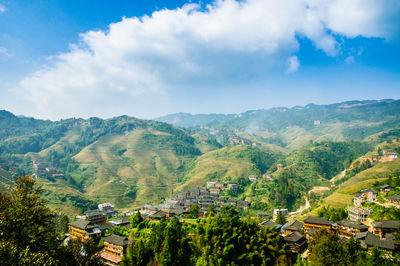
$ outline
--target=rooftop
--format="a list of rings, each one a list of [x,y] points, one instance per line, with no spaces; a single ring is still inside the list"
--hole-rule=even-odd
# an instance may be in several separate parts
[[[302,222],[311,224],[328,225],[332,225],[333,223],[333,222],[324,217],[310,217],[310,216],[303,220],[305,221]]]
[[[305,241],[305,239],[304,235],[296,231],[295,231],[284,237],[284,241],[287,242],[291,242],[295,243],[302,239],[304,239]]]
[[[81,219],[79,219],[75,221],[68,224],[71,226],[85,230],[94,228],[98,227],[89,221]]]
[[[393,195],[386,198],[389,200],[391,200],[400,201],[400,195]]]
[[[128,243],[128,238],[112,234],[112,235],[109,236],[104,238],[104,242],[105,242],[116,245],[121,246],[127,245]]]
[[[274,222],[270,220],[267,220],[262,222],[258,225],[269,228],[276,227],[274,228],[278,229],[282,226],[281,225]]]
[[[298,230],[301,230],[303,227],[303,223],[300,222],[296,220],[295,221],[288,223],[282,227],[284,228],[282,229],[296,231]]]
[[[400,226],[400,221],[398,220],[381,220],[379,221],[375,221],[377,222],[373,223],[373,227],[381,228],[394,229],[398,229]]]
[[[372,234],[368,234],[365,239],[365,244],[368,246],[378,247],[383,249],[390,250],[394,250],[395,248],[394,243],[395,245],[395,242],[391,240],[382,240],[377,236]]]
[[[368,230],[369,227],[359,222],[348,220],[343,220],[337,223],[342,226],[356,229],[361,230]]]

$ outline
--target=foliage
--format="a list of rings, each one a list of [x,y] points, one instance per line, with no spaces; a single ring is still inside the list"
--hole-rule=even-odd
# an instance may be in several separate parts
[[[319,209],[317,213],[318,217],[325,217],[334,222],[340,221],[347,218],[348,214],[346,209],[344,208],[333,208],[329,206],[323,206],[323,207]]]
[[[286,219],[285,215],[281,212],[279,211],[277,215],[276,221],[274,221],[278,224],[283,225],[287,222]]]

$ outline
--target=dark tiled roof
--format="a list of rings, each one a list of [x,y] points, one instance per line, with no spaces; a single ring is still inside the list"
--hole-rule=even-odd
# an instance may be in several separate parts
[[[163,211],[158,211],[148,216],[150,218],[157,219],[161,219],[167,216],[165,215],[168,214]]]
[[[295,243],[303,239],[304,241],[305,239],[304,235],[296,231],[295,231],[284,237],[284,241],[286,242],[290,242]]]
[[[104,224],[100,224],[96,225],[101,229],[99,230],[103,230],[107,228],[111,228],[117,225],[110,223],[106,223]]]
[[[400,195],[393,195],[386,198],[389,200],[391,200],[400,201]]]
[[[345,237],[341,237],[343,238],[339,239],[339,243],[342,244],[344,244],[348,242],[349,240],[349,239]]]
[[[120,246],[123,246],[128,244],[128,239],[125,237],[120,236],[112,234],[111,236],[105,237],[103,241],[108,243]]]
[[[87,211],[83,214],[85,215],[90,219],[92,217],[101,216],[105,216],[101,211],[97,210],[89,210],[91,211]]]
[[[394,246],[395,242],[391,240],[381,240],[378,236],[371,234],[369,234],[365,239],[365,244],[368,246],[376,247],[388,250],[394,250],[395,248]]]
[[[346,227],[348,227],[360,230],[368,230],[369,227],[359,222],[348,220],[343,220],[337,223],[340,225]]]
[[[381,228],[392,229],[398,229],[400,226],[400,221],[398,220],[381,220],[379,221],[375,221],[377,222],[373,223],[373,227]]]
[[[311,224],[326,225],[332,225],[333,223],[333,222],[324,217],[308,217],[302,222]]]
[[[296,220],[294,221],[289,223],[283,227],[283,229],[287,230],[298,231],[296,230],[301,230],[303,227],[303,223],[300,222]]]
[[[270,228],[275,227],[277,229],[278,229],[282,226],[281,225],[274,222],[270,220],[266,220],[268,221],[264,221],[259,224],[261,226]]]
[[[364,231],[366,232],[361,232],[356,234],[356,239],[357,239],[361,240],[366,238],[369,234],[373,234],[368,231]]]
[[[97,226],[90,222],[86,220],[80,219],[79,219],[75,221],[68,224],[74,227],[79,228],[84,230],[93,228],[97,227]]]

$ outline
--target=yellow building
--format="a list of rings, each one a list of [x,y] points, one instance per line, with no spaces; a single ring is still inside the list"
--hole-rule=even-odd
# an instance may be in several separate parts
[[[308,217],[303,221],[304,225],[304,233],[307,234],[307,232],[311,229],[319,230],[320,229],[325,229],[329,231],[331,231],[333,222],[324,217]]]
[[[122,260],[122,256],[127,253],[126,252],[128,245],[128,239],[125,237],[120,236],[112,234],[113,235],[108,236],[103,239],[104,245],[104,249],[101,251],[100,256],[106,264],[111,265],[118,265]]]
[[[76,221],[72,222],[69,224],[69,228],[70,234],[72,239],[78,239],[81,241],[83,241],[87,239],[100,238],[101,236],[101,230],[94,224],[86,220],[79,219]]]

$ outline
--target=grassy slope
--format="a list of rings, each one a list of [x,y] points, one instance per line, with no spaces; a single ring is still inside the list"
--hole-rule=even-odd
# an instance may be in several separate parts
[[[250,148],[246,146],[237,146],[233,147],[227,147],[207,153],[197,158],[192,167],[185,175],[186,182],[176,188],[176,192],[185,189],[189,189],[204,186],[207,181],[216,180],[233,180],[239,177],[248,177],[249,174],[260,174],[259,172],[249,158],[237,156],[242,152],[246,152]]]
[[[374,166],[370,168],[359,173],[345,182],[339,185],[334,192],[323,200],[319,207],[314,209],[311,211],[295,217],[293,218],[299,219],[303,219],[308,216],[316,216],[318,210],[323,206],[328,205],[332,207],[346,207],[352,203],[353,198],[354,194],[358,192],[363,189],[371,187],[373,183],[377,181],[381,181],[387,179],[388,175],[396,170],[400,169],[400,159],[397,159],[390,162],[379,162]]]

